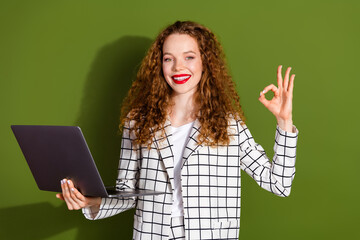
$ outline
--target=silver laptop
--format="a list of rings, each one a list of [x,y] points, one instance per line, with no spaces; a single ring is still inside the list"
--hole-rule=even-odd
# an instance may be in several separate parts
[[[31,125],[10,125],[37,184],[40,190],[62,192],[60,181],[65,178],[70,179],[74,182],[76,188],[85,196],[108,197],[128,197],[163,194],[165,192],[161,192],[150,190],[129,190],[117,191],[114,187],[110,188],[105,187],[80,128],[75,126],[53,126]]]

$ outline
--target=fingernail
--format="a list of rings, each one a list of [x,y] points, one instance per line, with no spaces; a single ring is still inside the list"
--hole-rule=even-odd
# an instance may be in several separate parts
[[[62,181],[64,180],[59,181],[61,182],[61,184],[65,183]]]
[[[70,180],[67,180],[67,183],[70,184],[71,183]]]
[[[75,191],[75,189],[73,188],[71,188],[71,191]]]

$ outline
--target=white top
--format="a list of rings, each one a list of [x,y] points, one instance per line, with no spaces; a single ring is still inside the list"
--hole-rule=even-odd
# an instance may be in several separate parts
[[[181,184],[181,174],[182,158],[186,143],[189,137],[194,122],[190,123],[186,124],[179,127],[172,127],[171,125],[172,139],[173,147],[172,147],[174,158],[174,187],[173,198],[172,213],[172,217],[184,216],[183,205],[182,193]]]

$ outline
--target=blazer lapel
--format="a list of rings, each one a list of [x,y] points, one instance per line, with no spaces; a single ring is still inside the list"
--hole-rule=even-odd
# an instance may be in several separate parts
[[[157,131],[154,136],[154,142],[158,150],[160,156],[163,162],[171,183],[172,189],[174,189],[174,157],[172,149],[173,145],[172,139],[171,124],[170,120],[167,118],[164,125],[165,137],[162,137],[162,129]],[[196,119],[192,128],[190,132],[189,138],[185,144],[185,147],[183,155],[183,159],[182,168],[185,163],[194,151],[195,151],[202,147],[202,145],[198,145],[198,140],[197,140],[201,126],[199,121],[200,120]]]
[[[172,144],[171,121],[167,118],[164,125],[165,135],[165,137],[162,137],[162,129],[161,129],[156,132],[155,133],[154,138],[154,142],[158,150],[159,155],[163,162],[171,183],[172,189],[174,189],[174,157],[172,149],[173,145]]]
[[[198,141],[197,139],[200,132],[201,125],[198,119],[196,119],[190,133],[187,143],[186,143],[183,155],[183,160],[182,167],[183,167],[185,163],[191,155],[193,152],[202,147],[202,145],[198,145]]]

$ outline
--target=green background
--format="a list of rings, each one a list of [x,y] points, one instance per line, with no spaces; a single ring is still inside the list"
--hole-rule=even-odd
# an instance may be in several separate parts
[[[0,239],[132,239],[132,210],[104,220],[94,221],[85,220],[79,211],[67,211],[65,204],[55,198],[55,193],[39,191],[10,128],[10,124],[79,125],[83,130],[105,183],[112,184],[116,176],[120,143],[117,127],[120,104],[130,85],[139,63],[152,41],[162,28],[178,19],[198,21],[214,31],[223,45],[231,73],[235,81],[247,119],[247,124],[257,142],[267,150],[268,156],[272,157],[276,120],[258,101],[259,92],[270,83],[276,84],[276,70],[278,65],[291,66],[296,75],[294,94],[294,123],[300,130],[297,157],[297,171],[290,198],[280,198],[262,189],[247,175],[243,173],[241,226],[240,239],[348,239],[358,236],[357,228],[359,221],[359,130],[357,123],[359,116],[359,101],[357,95],[360,85],[357,73],[360,53],[360,1],[309,1],[264,0],[250,1],[113,1],[39,1],[8,1],[0,1],[0,148]]]

